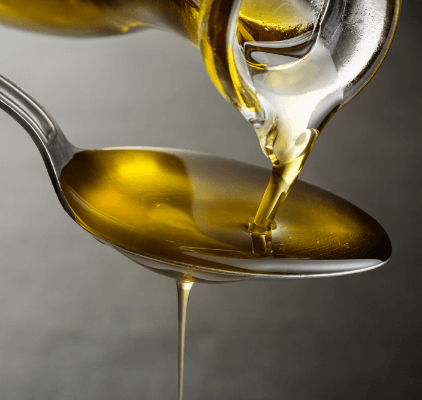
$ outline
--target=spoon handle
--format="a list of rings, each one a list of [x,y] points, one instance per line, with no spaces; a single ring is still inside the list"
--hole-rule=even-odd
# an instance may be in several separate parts
[[[57,136],[58,127],[56,123],[40,105],[26,92],[5,78],[0,75],[0,107],[15,119],[20,125],[24,127],[34,140],[33,134],[40,140],[47,144],[51,144]]]
[[[27,132],[35,143],[42,156],[56,192],[62,205],[70,216],[74,219],[74,216],[63,196],[60,185],[59,180],[60,175],[63,168],[78,150],[70,144],[55,121],[43,107],[26,92],[7,79],[0,75],[0,107],[20,124]]]

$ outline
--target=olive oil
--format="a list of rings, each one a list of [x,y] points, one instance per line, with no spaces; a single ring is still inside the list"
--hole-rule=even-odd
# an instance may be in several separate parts
[[[197,45],[198,35],[198,18],[200,1],[194,0],[0,0],[0,19],[2,23],[26,29],[63,35],[84,36],[102,36],[127,33],[150,27],[160,28],[178,33]],[[283,2],[275,0],[244,0],[242,6],[239,17],[239,33],[241,41],[249,41],[284,40],[313,29],[313,18],[312,9],[304,0]]]
[[[146,259],[159,261],[161,268],[154,271],[177,279],[179,302],[179,400],[182,400],[186,316],[189,293],[194,282],[218,281],[214,276],[222,276],[221,281],[247,279],[251,272],[256,277],[298,276],[297,260],[309,259],[309,264],[302,267],[300,274],[329,275],[333,272],[331,259],[338,267],[342,260],[347,260],[345,272],[353,259],[367,267],[374,264],[373,260],[386,260],[392,251],[388,244],[381,248],[380,243],[389,243],[381,227],[356,207],[324,191],[298,181],[283,205],[270,203],[278,198],[284,199],[290,187],[288,168],[270,171],[230,160],[184,151],[128,148],[84,151],[75,154],[62,171],[60,179],[61,188],[78,224],[98,238],[112,244],[130,258],[144,265],[149,265]],[[275,217],[270,232],[250,233],[249,217],[259,208],[259,214]],[[299,170],[304,158],[299,158],[292,167],[294,171]],[[261,198],[269,176],[270,182],[263,200]],[[281,206],[282,212],[275,216],[275,210]]]
[[[184,357],[185,353],[184,349],[185,345],[185,335],[186,327],[187,311],[189,296],[194,282],[186,278],[185,279],[176,281],[177,285],[178,297],[178,337],[179,341],[178,346],[178,357],[179,361],[178,370],[178,399],[182,400],[183,394],[184,361]]]
[[[193,267],[205,268],[211,273],[248,271],[258,274],[289,274],[287,261],[297,259],[326,260],[331,260],[376,258],[385,259],[376,245],[382,235],[378,223],[368,223],[368,216],[354,206],[322,190],[299,181],[283,204],[274,221],[272,230],[273,252],[269,254],[253,254],[252,239],[248,231],[250,217],[254,215],[260,204],[269,178],[277,191],[279,177],[269,170],[230,160],[191,152],[173,150],[128,148],[124,149],[87,150],[76,153],[61,172],[60,184],[67,202],[73,211],[78,224],[102,240],[146,257],[185,266],[185,274]],[[366,253],[362,250],[361,237],[375,245]],[[324,266],[320,266],[320,271],[324,273]]]
[[[222,94],[235,105],[254,127],[264,154],[272,161],[273,168],[267,188],[268,172],[247,166],[205,156],[200,158],[184,153],[131,149],[84,151],[77,153],[63,169],[60,180],[63,193],[79,224],[98,238],[134,253],[182,265],[185,272],[178,276],[179,310],[179,400],[182,400],[184,347],[187,301],[194,279],[190,276],[189,266],[202,267],[213,273],[238,273],[249,271],[263,275],[289,275],[288,263],[279,263],[280,259],[304,258],[330,260],[379,257],[382,261],[390,249],[380,250],[375,246],[381,235],[376,224],[367,224],[368,219],[357,211],[351,218],[348,207],[326,194],[311,190],[302,184],[300,193],[307,196],[283,204],[303,166],[318,136],[330,117],[341,106],[343,95],[336,67],[324,42],[319,38],[319,27],[327,2],[323,0],[244,0],[240,9],[236,34],[226,49],[227,36],[217,37],[213,43],[201,47],[209,75]],[[0,22],[26,29],[73,36],[101,36],[127,33],[150,27],[160,28],[181,35],[198,47],[203,34],[199,25],[200,6],[210,0],[0,0]],[[374,252],[363,254],[357,242],[363,237],[374,242]],[[215,55],[227,60],[227,69],[221,77]],[[226,79],[232,81],[234,88],[229,94],[226,89]],[[277,212],[282,206],[284,211],[277,217]]]

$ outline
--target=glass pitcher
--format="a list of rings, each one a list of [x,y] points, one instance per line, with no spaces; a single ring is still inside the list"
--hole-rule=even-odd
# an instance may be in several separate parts
[[[254,127],[265,155],[276,165],[286,165],[310,148],[315,140],[315,132],[319,133],[333,114],[355,96],[372,77],[381,63],[391,43],[397,23],[401,0],[294,0],[288,1],[268,0],[39,0],[0,0],[0,22],[24,29],[55,34],[77,36],[102,36],[128,33],[151,27],[162,29],[181,36],[200,49],[209,75],[220,93],[236,107]],[[287,93],[294,87],[299,96],[324,89],[322,85],[329,86],[325,94],[310,99],[309,104],[299,103],[305,110],[295,123],[288,122],[286,105],[294,103]],[[277,82],[283,81],[282,95],[275,100],[268,96],[275,84],[268,78],[274,75],[277,70]],[[335,72],[329,77],[309,73],[315,63],[320,70]],[[293,168],[292,181],[300,171],[301,166]],[[262,75],[268,81],[262,85]]]

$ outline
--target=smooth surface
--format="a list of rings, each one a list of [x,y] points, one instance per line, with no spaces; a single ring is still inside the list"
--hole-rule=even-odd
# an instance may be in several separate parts
[[[419,1],[406,1],[397,36],[382,68],[364,91],[334,117],[317,142],[300,178],[349,200],[381,222],[392,239],[393,257],[386,266],[372,272],[337,278],[282,282],[254,281],[223,285],[198,285],[191,294],[187,335],[185,399],[284,399],[305,400],[346,399],[417,399],[421,397],[422,261],[421,159],[420,155],[421,61],[418,46],[422,14]],[[174,281],[145,270],[87,235],[67,216],[57,200],[41,158],[28,135],[9,117],[0,113],[1,128],[0,299],[0,398],[8,400],[60,400],[171,399],[177,391],[177,305]],[[153,146],[186,148],[267,166],[253,131],[234,108],[230,108],[210,83],[199,55],[189,44],[163,33],[144,32],[137,35],[84,42],[29,34],[2,28],[0,34],[2,53],[1,74],[23,87],[51,112],[71,142],[82,148],[125,146]]]
[[[194,281],[233,280],[256,278],[299,278],[332,276],[364,271],[382,265],[391,257],[391,244],[385,231],[374,219],[347,201],[314,186],[298,181],[276,215],[270,237],[262,236],[272,250],[268,252],[255,251],[248,227],[262,199],[271,171],[236,161],[188,151],[157,148],[127,148],[86,151],[78,152],[62,170],[60,180],[61,188],[78,224],[106,244],[110,244],[133,260],[166,275],[180,279],[188,272]]]

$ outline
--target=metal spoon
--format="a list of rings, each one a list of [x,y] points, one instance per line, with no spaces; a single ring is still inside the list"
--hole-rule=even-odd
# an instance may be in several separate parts
[[[132,260],[159,273],[179,279],[188,274],[191,281],[222,282],[255,278],[302,278],[341,275],[364,271],[378,267],[386,263],[391,255],[390,241],[384,229],[368,215],[349,203],[327,192],[299,181],[284,204],[283,216],[275,220],[279,226],[273,233],[273,241],[283,243],[285,257],[234,257],[229,254],[204,252],[188,243],[180,249],[179,260],[175,261],[162,255],[159,251],[138,251],[120,246],[107,239],[107,234],[101,234],[101,238],[94,234],[95,226],[88,231],[99,241],[114,248]],[[62,171],[74,157],[85,152],[70,144],[55,121],[31,96],[8,80],[0,76],[0,107],[15,119],[28,132],[41,153],[60,203],[71,218],[77,222],[77,217],[65,197],[60,181]],[[265,187],[269,172],[264,169],[233,161],[209,156],[205,154],[176,150],[144,148],[143,152],[153,151],[158,160],[164,154],[179,158],[187,165],[190,180],[198,185],[211,185],[206,189],[216,194],[214,201],[217,206],[219,201],[218,188],[230,186],[230,190],[220,196],[242,196],[245,181],[250,183],[249,197],[242,199],[245,203],[249,201],[258,203]],[[336,230],[340,228],[354,240],[338,243]],[[166,237],[164,232],[156,248],[163,249],[173,237]],[[286,237],[294,234],[296,240],[288,241]],[[225,230],[228,226],[219,226],[215,229]],[[90,179],[88,173],[80,179]]]

